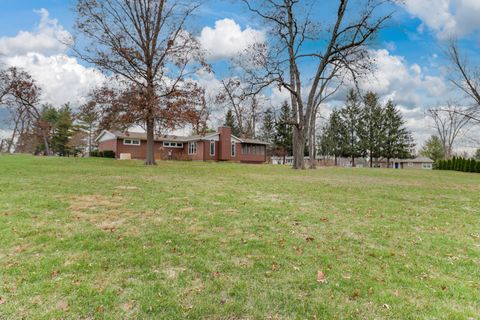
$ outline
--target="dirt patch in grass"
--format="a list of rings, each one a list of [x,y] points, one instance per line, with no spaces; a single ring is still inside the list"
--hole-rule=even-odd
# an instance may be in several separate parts
[[[89,195],[82,196],[76,196],[71,199],[69,208],[76,220],[87,221],[93,224],[103,230],[113,232],[123,225],[129,218],[133,216],[131,212],[125,208],[125,201],[123,197],[117,196]]]

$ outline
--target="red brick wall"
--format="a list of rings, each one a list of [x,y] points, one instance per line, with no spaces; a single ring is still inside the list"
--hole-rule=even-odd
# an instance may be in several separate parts
[[[219,142],[217,141],[215,141],[215,154],[214,156],[210,156],[210,141],[203,141],[203,160],[208,161],[218,161],[219,157]]]
[[[188,155],[189,160],[200,161],[204,160],[204,145],[203,141],[197,141],[197,153],[192,155]],[[188,153],[188,142],[185,146],[187,155]]]
[[[117,152],[117,147],[116,140],[110,140],[106,141],[103,141],[99,143],[98,148],[99,151],[113,151],[116,153],[116,157],[118,157]]]
[[[220,127],[218,130],[220,134],[219,139],[219,158],[217,159],[224,161],[231,160],[231,128],[227,127]]]

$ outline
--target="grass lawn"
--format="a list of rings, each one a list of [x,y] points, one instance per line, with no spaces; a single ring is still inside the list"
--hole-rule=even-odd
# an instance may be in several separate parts
[[[325,169],[297,172],[286,167],[219,163],[163,162],[155,167],[144,167],[141,162],[125,162],[103,159],[36,158],[28,156],[0,156],[0,319],[185,319],[477,319],[480,315],[480,175],[441,171],[427,171],[351,169]]]

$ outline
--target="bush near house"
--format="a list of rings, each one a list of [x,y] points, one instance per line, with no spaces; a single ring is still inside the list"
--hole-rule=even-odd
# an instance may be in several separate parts
[[[448,160],[442,160],[438,161],[435,168],[438,170],[451,170],[464,172],[475,173],[480,173],[480,161],[476,161],[475,159],[469,159],[453,157],[452,159]]]
[[[90,156],[93,157],[110,158],[115,158],[115,152],[110,150],[100,151],[96,150],[91,152],[90,151]]]

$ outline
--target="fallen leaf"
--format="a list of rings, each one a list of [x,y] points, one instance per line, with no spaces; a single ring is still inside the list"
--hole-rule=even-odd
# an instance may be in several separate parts
[[[386,309],[390,309],[390,305],[386,304],[383,304],[383,307]]]
[[[0,299],[0,305],[4,304],[6,302],[5,299],[4,300],[1,296]]]
[[[56,271],[51,272],[50,276],[52,277],[50,278],[56,278],[58,276],[59,272],[60,271],[54,270]]]
[[[350,295],[351,300],[356,300],[360,295],[360,289],[356,288],[358,289],[355,289],[351,296]]]
[[[322,283],[326,283],[326,279],[325,275],[322,271],[318,271],[317,274],[317,282]]]
[[[320,218],[320,221],[324,222],[328,222],[330,220],[328,218],[324,217],[325,218]]]
[[[400,295],[399,291],[397,290],[396,289],[393,293],[393,295],[395,295],[397,297],[401,296]]]
[[[308,242],[314,241],[314,238],[310,236],[308,236],[304,239]]]
[[[276,263],[272,263],[271,270],[274,271],[278,271],[279,269],[278,265]]]

